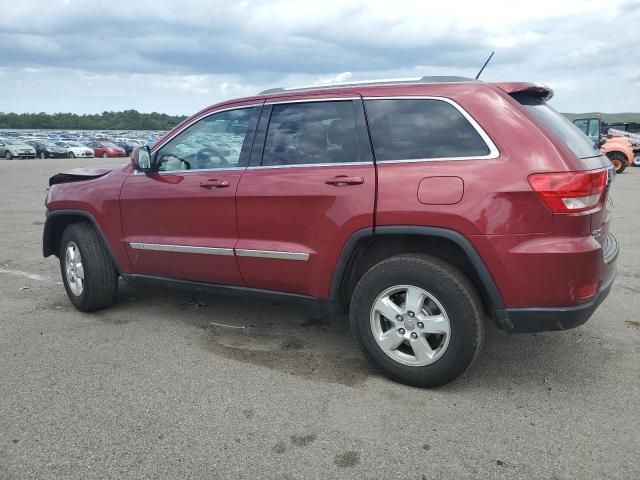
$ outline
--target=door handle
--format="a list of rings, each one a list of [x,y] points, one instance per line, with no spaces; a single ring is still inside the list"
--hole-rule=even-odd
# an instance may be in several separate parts
[[[207,180],[200,183],[200,187],[205,188],[222,188],[229,187],[230,183],[228,180],[224,180],[210,179],[211,180]]]
[[[340,186],[356,185],[364,183],[364,177],[352,177],[344,175],[340,175],[333,178],[325,180],[325,183],[329,185]]]

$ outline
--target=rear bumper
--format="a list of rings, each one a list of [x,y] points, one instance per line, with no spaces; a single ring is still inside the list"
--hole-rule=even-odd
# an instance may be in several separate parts
[[[565,330],[577,327],[585,323],[608,295],[616,277],[616,262],[620,247],[614,236],[610,232],[603,246],[603,256],[606,267],[607,276],[594,296],[588,302],[573,306],[559,307],[524,308],[508,308],[501,312],[497,312],[500,325],[507,331],[511,333],[531,333],[535,332]]]

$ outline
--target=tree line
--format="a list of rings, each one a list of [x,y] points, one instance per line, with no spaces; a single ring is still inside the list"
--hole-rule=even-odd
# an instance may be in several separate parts
[[[163,114],[155,112],[151,113],[141,113],[135,110],[128,110],[120,112],[109,112],[105,111],[99,114],[89,114],[57,113],[53,114],[41,113],[0,113],[0,129],[50,129],[73,130],[167,130],[172,128],[187,117]]]

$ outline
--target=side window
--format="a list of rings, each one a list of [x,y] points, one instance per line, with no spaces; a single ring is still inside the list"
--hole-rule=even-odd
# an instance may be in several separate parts
[[[358,162],[360,158],[356,136],[354,101],[337,101],[279,104],[273,106],[266,136],[262,162],[262,166],[270,166]]]
[[[219,168],[233,168],[238,166],[241,154],[250,123],[257,112],[257,107],[248,107],[225,111],[208,116],[198,121],[177,135],[158,150],[156,156],[160,171],[197,170]]]
[[[441,100],[421,99],[382,99],[378,100],[365,100],[365,106],[375,154],[377,161],[471,157],[487,156],[491,151],[478,132],[459,110],[449,103]]]

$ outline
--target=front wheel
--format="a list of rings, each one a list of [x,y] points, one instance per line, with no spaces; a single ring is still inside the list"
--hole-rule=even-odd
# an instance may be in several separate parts
[[[627,166],[627,158],[623,153],[619,152],[611,152],[607,154],[608,159],[609,158],[613,165],[616,173],[623,173]]]
[[[4,156],[6,160],[11,160],[12,158],[12,156],[10,152],[8,151],[6,151]]]
[[[476,291],[465,276],[453,266],[437,258],[425,255],[402,255],[389,258],[372,267],[359,281],[352,296],[350,311],[351,328],[366,358],[385,375],[398,382],[419,387],[436,387],[450,382],[463,373],[471,364],[479,352],[482,344],[484,323],[482,306]]]
[[[108,154],[106,152],[102,154],[102,158],[108,158]]]
[[[69,152],[68,154],[68,158],[75,158],[75,154],[73,152]]]
[[[633,166],[636,167],[640,167],[640,155],[639,155],[635,157],[632,163]]]
[[[118,275],[113,263],[94,228],[88,223],[75,223],[70,225],[64,230],[60,244],[59,260],[64,286],[71,303],[80,311],[88,312],[106,308],[114,304],[117,292]]]
[[[39,156],[42,159],[46,159],[47,157],[47,156],[46,152],[42,151]]]

